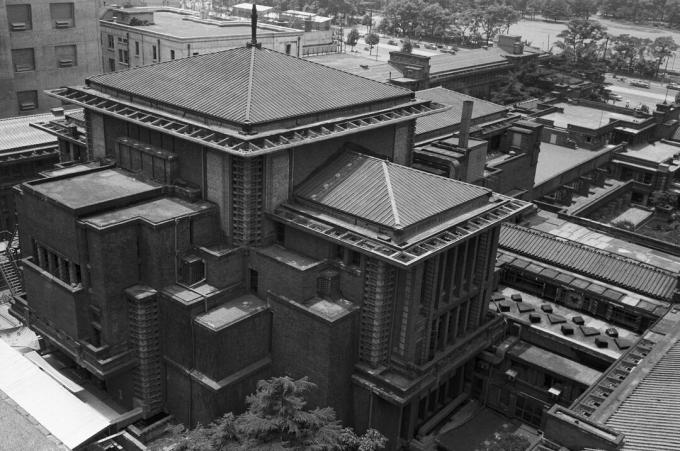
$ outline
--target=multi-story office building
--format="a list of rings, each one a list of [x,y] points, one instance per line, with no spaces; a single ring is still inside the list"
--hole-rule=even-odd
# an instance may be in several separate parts
[[[53,97],[84,107],[89,156],[102,162],[100,167],[84,166],[21,186],[18,204],[26,295],[17,296],[12,310],[97,379],[120,402],[147,418],[165,410],[187,424],[204,423],[228,410],[238,411],[257,380],[274,375],[309,376],[319,387],[311,404],[334,406],[342,420],[359,428],[376,427],[389,437],[391,449],[432,427],[482,385],[472,372],[474,357],[503,334],[503,320],[487,313],[501,222],[523,213],[530,205],[483,188],[410,168],[416,118],[444,108],[433,101],[418,100],[411,91],[373,81],[253,45],[89,78],[86,86],[52,90]]]
[[[107,10],[100,19],[103,64],[104,72],[110,72],[207,53],[243,46],[251,39],[251,25],[241,20],[212,20],[172,8],[138,8],[112,8]],[[264,23],[257,24],[258,40],[264,47],[295,56],[300,56],[301,42],[303,31]]]
[[[87,76],[101,72],[98,25],[99,0],[74,0],[69,2],[34,0],[9,0],[0,4],[0,117],[5,117],[44,112],[59,105],[59,101],[45,95],[43,90],[79,83]]]

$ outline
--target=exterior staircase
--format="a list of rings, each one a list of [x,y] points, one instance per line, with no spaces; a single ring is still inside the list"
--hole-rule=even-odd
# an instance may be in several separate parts
[[[20,253],[18,234],[16,229],[13,233],[6,231],[0,231],[0,242],[6,242],[5,248],[0,251],[0,273],[6,285],[13,296],[24,294],[24,287],[21,273],[17,263],[19,259]]]

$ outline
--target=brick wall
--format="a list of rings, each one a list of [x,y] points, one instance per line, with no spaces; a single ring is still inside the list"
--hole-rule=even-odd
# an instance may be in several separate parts
[[[289,376],[295,379],[306,376],[319,387],[308,395],[309,407],[329,405],[334,408],[340,419],[347,422],[352,420],[352,387],[350,377],[357,358],[358,311],[353,312],[333,323],[327,321],[305,310],[291,302],[272,295],[268,299],[272,313],[272,373],[277,376]]]
[[[270,351],[271,313],[267,311],[263,311],[217,331],[211,330],[199,324],[194,325],[194,330],[195,368],[217,381],[226,377],[268,356]]]
[[[126,226],[103,232],[88,230],[87,235],[90,268],[91,296],[93,303],[101,307],[102,311],[102,338],[106,344],[115,344],[127,339],[127,304],[123,293],[124,289],[136,283],[139,279],[139,273],[137,241],[137,228],[133,225]]]
[[[29,191],[26,191],[17,198],[16,208],[21,229],[20,240],[21,248],[24,249],[25,256],[29,255],[33,248],[30,238],[34,238],[44,245],[57,251],[69,260],[76,262],[80,261],[78,250],[79,243],[77,237],[75,218],[72,213],[49,202],[45,202]]]
[[[258,286],[257,293],[262,299],[266,298],[267,292],[271,290],[278,294],[300,301],[308,299],[316,295],[317,287],[317,278],[321,270],[324,269],[323,265],[318,265],[313,268],[303,271],[264,255],[252,252],[248,266],[258,272]]]

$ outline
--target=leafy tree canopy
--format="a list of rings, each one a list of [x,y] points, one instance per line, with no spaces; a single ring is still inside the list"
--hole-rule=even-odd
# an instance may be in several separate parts
[[[383,449],[388,441],[377,431],[369,429],[363,436],[357,436],[351,428],[343,428],[335,416],[334,410],[328,407],[309,410],[305,408],[306,403],[304,395],[317,386],[305,378],[294,380],[288,377],[277,377],[258,382],[256,392],[246,397],[247,411],[238,416],[228,413],[206,427],[200,426],[187,432],[182,426],[173,429],[169,440],[177,444],[174,450],[179,451],[231,450],[236,451],[261,450],[301,450],[320,451],[324,450],[351,451],[373,451]]]

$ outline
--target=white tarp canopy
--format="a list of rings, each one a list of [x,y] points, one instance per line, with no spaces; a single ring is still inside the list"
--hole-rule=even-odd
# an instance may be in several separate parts
[[[104,429],[110,424],[109,420],[92,407],[82,401],[70,392],[5,342],[0,339],[0,388],[10,398],[32,416],[53,435],[70,448],[74,448],[82,444]]]

